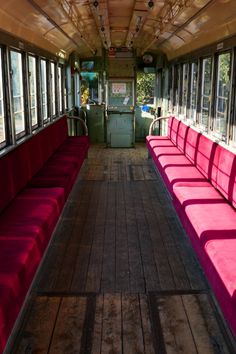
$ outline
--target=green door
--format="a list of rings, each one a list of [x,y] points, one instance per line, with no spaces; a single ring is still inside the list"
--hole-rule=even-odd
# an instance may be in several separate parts
[[[134,80],[117,80],[111,80],[108,82],[107,93],[107,145],[110,147],[133,147],[135,134],[134,133]]]

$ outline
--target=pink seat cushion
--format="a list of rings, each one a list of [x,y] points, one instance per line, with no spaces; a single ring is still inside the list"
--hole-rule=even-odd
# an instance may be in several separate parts
[[[236,273],[236,234],[234,239],[228,239],[226,233],[225,237],[222,232],[222,237],[219,239],[213,239],[205,244],[205,250],[210,260],[210,266],[206,271],[216,296],[225,314],[227,319],[233,330],[236,334],[236,283],[235,279]]]
[[[10,333],[16,317],[19,312],[20,308],[20,304],[17,302],[15,297],[13,288],[4,282],[5,283],[0,283],[0,353],[2,353],[6,344],[8,337]],[[11,304],[10,306],[8,305]]]
[[[79,165],[79,159],[77,167],[73,162],[65,162],[63,163],[59,161],[48,162],[31,180],[29,184],[30,187],[46,188],[48,187],[52,188],[53,187],[59,187],[64,189],[65,199],[68,195],[77,176],[80,167],[83,161],[81,160]]]
[[[198,171],[196,167],[192,165],[188,162],[186,160],[185,164],[182,158],[179,159],[183,161],[183,163],[176,163],[175,165],[174,160],[171,156],[168,162],[168,157],[164,157],[162,163],[162,159],[160,159],[160,163],[163,169],[164,173],[166,177],[166,181],[168,189],[172,192],[175,185],[181,184],[196,183],[196,182],[200,184],[200,185],[205,184],[206,181],[203,175]],[[164,166],[162,166],[163,163]]]
[[[78,149],[82,149],[85,152],[87,152],[88,148],[89,148],[90,144],[88,137],[84,136],[79,136],[81,137],[68,137],[58,149],[57,151],[69,151],[76,148]],[[79,153],[79,150],[78,151]]]
[[[0,334],[0,342],[3,349],[8,337],[12,329],[15,320],[18,314],[25,296],[31,283],[37,268],[40,261],[41,255],[38,250],[36,242],[33,238],[11,239],[6,238],[4,239],[0,239]]]
[[[152,148],[160,146],[175,146],[171,141],[169,137],[165,136],[147,136],[146,139],[147,144]]]
[[[86,147],[87,148],[90,144],[89,137],[87,136],[82,136],[70,137],[71,136],[67,137],[66,142],[67,143],[79,144]]]
[[[64,190],[61,188],[41,188],[39,189],[30,188],[26,189],[16,197],[14,201],[0,216],[0,237],[10,236],[21,237],[25,236],[35,238],[39,249],[42,253],[46,246],[60,214],[64,201]]]
[[[209,184],[208,186],[180,186],[178,185],[174,186],[174,192],[176,200],[179,202],[188,220],[192,226],[202,246],[204,246],[206,242],[212,239],[218,239],[226,237],[229,238],[236,238],[236,221],[235,212],[227,202],[214,187]]]
[[[152,149],[155,156],[155,157],[159,159],[160,156],[184,156],[183,153],[181,153],[177,147],[173,146],[166,146],[158,145],[160,146],[156,146]]]
[[[72,146],[70,151],[69,151],[62,150],[54,153],[52,157],[48,160],[48,164],[53,164],[51,165],[60,164],[72,164],[79,168],[81,167],[81,161],[82,163],[85,157],[85,152],[83,148],[74,148],[73,150]]]

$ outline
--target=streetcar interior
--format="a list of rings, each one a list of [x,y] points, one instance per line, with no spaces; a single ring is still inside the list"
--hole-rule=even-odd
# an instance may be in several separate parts
[[[235,353],[236,317],[236,48],[236,0],[228,0],[12,0],[0,2],[0,24],[0,353],[44,352],[49,353],[187,353]]]

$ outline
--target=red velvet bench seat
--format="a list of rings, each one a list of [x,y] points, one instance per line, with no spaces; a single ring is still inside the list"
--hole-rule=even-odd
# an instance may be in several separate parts
[[[67,118],[63,117],[36,134],[31,138],[20,145],[6,155],[0,158],[0,353],[3,351],[39,264],[53,232],[66,200],[89,149],[89,137],[68,137]]]
[[[183,123],[174,117],[170,117],[168,124],[168,136],[162,137],[148,136],[146,140],[148,150],[170,193],[176,210],[197,254],[201,264],[216,296],[226,319],[236,336],[236,210],[236,155]]]

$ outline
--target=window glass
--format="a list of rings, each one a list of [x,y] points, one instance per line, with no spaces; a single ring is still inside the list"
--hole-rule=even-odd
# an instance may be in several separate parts
[[[197,99],[197,87],[198,71],[198,67],[197,63],[192,63],[191,66],[191,81],[190,100],[190,116],[191,120],[196,121],[196,117]]]
[[[211,73],[212,59],[210,58],[204,58],[202,64],[202,73],[201,94],[201,109],[199,117],[199,123],[205,127],[209,126],[208,125],[208,120],[210,112],[211,89]]]
[[[68,110],[68,90],[66,77],[65,76],[65,80],[64,93],[64,104],[65,110]]]
[[[174,113],[177,114],[179,113],[179,106],[180,92],[181,78],[180,65],[176,65],[174,69]]]
[[[68,110],[72,108],[72,97],[71,93],[72,79],[70,66],[67,66],[65,71],[64,80],[64,106],[66,110]]]
[[[18,52],[12,51],[10,52],[11,62],[11,75],[12,91],[13,103],[13,110],[15,129],[16,134],[18,134],[24,131],[25,131],[24,107],[23,81],[22,68],[22,54]]]
[[[1,47],[0,50],[0,143],[4,141],[5,141],[5,114],[4,109],[3,92],[3,80],[2,63],[2,59]]]
[[[91,103],[98,103],[98,73],[92,72],[82,72],[81,75],[82,79],[81,86],[81,102],[82,104]]]
[[[220,135],[224,137],[226,136],[227,118],[228,106],[230,87],[230,76],[231,54],[229,53],[226,53],[219,55],[218,60],[217,85],[216,104],[215,118],[213,127],[215,132],[219,133]]]
[[[187,102],[188,88],[188,84],[189,68],[188,64],[184,64],[183,67],[183,73],[182,90],[182,99],[181,112],[186,118],[187,110]]]
[[[36,58],[31,56],[30,55],[28,59],[29,71],[29,80],[30,100],[30,113],[31,125],[33,126],[37,125],[38,121],[37,106],[37,93],[36,74]]]
[[[45,60],[41,60],[40,62],[41,70],[41,91],[42,109],[42,114],[43,120],[47,120],[48,116],[47,99],[47,79],[46,66],[46,62]]]
[[[168,91],[168,111],[171,112],[172,112],[173,108],[173,83],[174,71],[174,67],[172,66],[169,70],[169,74]]]
[[[61,114],[62,110],[62,67],[59,66],[58,69],[58,78],[59,94],[59,111]]]
[[[55,88],[55,63],[52,63],[51,61],[51,111],[52,109],[51,113],[53,117],[54,116],[56,115],[56,104],[55,99],[56,95]]]
[[[236,87],[234,87],[232,91],[232,95],[233,105],[233,115],[230,126],[230,144],[236,147]],[[236,76],[235,74],[234,78]],[[234,79],[235,81],[235,78]]]

